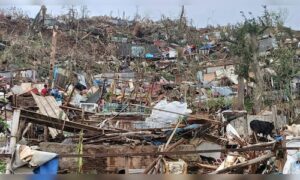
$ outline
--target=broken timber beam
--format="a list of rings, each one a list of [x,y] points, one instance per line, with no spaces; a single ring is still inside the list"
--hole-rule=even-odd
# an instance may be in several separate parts
[[[235,169],[242,168],[246,167],[250,165],[257,164],[257,163],[265,161],[274,156],[275,156],[275,153],[268,153],[268,154],[261,156],[258,157],[254,159],[252,159],[248,161],[241,163],[231,166],[228,167],[217,171],[215,171],[209,174],[218,174],[227,172]]]
[[[175,148],[179,145],[185,142],[185,139],[182,138],[175,143],[165,149],[165,152],[168,152]],[[159,157],[153,161],[144,171],[144,174],[148,174],[151,170],[156,164],[160,159],[160,157]]]
[[[270,141],[272,142],[261,143],[250,145],[244,146],[244,148],[252,148],[263,147],[274,146],[276,143],[276,141]]]
[[[82,109],[78,108],[71,107],[67,106],[59,106],[60,108],[68,110],[72,110],[76,111],[80,113],[82,112]],[[94,112],[84,111],[85,114],[97,114]]]
[[[50,127],[58,129],[63,129],[64,131],[73,132],[79,132],[80,130],[84,130],[88,131],[97,132],[103,134],[105,130],[105,132],[120,132],[115,130],[110,130],[102,128],[98,128],[96,127],[78,123],[75,122],[67,121],[51,117],[34,112],[22,109],[20,117],[26,121],[29,122],[47,126]]]
[[[219,167],[212,165],[208,164],[204,164],[198,163],[196,165],[201,168],[213,170],[215,170]]]

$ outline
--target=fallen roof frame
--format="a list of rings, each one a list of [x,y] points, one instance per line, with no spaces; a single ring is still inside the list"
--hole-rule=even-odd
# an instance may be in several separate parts
[[[43,125],[54,128],[59,129],[70,132],[78,132],[81,130],[83,130],[95,132],[103,134],[106,132],[120,132],[120,130],[115,130],[100,128],[79,123],[68,121],[63,120],[56,118],[55,118],[41,114],[35,112],[22,109],[21,110],[21,118],[28,122],[36,123],[37,124]],[[125,129],[124,132],[126,132]]]

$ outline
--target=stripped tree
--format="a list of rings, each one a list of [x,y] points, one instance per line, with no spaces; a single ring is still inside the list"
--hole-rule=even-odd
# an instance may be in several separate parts
[[[245,21],[234,26],[228,26],[226,33],[222,33],[223,40],[229,43],[229,48],[232,55],[236,63],[236,73],[238,76],[238,109],[244,109],[245,85],[245,79],[248,80],[250,71],[254,73],[255,77],[255,84],[253,96],[254,105],[253,110],[255,115],[260,112],[263,105],[263,93],[265,89],[262,68],[260,64],[266,59],[261,58],[259,49],[261,44],[260,44],[262,37],[271,35],[278,32],[280,28],[282,31],[282,21],[279,13],[270,13],[264,5],[264,12],[262,16],[257,17],[253,17],[251,12],[248,18],[244,12],[240,11]]]

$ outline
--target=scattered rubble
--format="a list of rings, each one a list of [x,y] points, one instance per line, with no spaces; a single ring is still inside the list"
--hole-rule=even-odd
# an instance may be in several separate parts
[[[274,66],[269,62],[260,65],[265,83],[263,107],[259,113],[255,113],[254,90],[258,88],[255,71],[251,68],[241,81],[246,85],[241,89],[240,74],[237,73],[238,63],[229,43],[223,40],[223,32],[226,28],[215,27],[199,29],[188,25],[183,16],[178,21],[164,18],[160,21],[140,20],[132,21],[110,17],[78,18],[72,15],[73,9],[67,14],[53,18],[48,16],[46,7],[42,6],[41,10],[34,19],[19,15],[13,17],[4,14],[0,16],[0,29],[1,91],[0,96],[1,115],[0,128],[2,140],[1,156],[7,159],[6,173],[11,174],[25,173],[33,174],[100,173],[123,174],[218,174],[222,173],[253,174],[299,173],[299,125],[287,126],[299,120],[299,74],[293,74],[288,82],[291,89],[284,89],[278,74],[281,70],[272,51],[280,46],[274,35],[260,38],[259,57],[265,56],[276,61]],[[291,61],[299,60],[299,36],[291,39],[286,39],[285,44],[295,45],[295,57]],[[240,91],[246,92],[242,108],[237,106]]]

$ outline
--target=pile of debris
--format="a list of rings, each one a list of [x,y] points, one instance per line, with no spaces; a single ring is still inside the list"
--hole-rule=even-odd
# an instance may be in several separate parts
[[[67,15],[52,18],[45,13],[47,9],[43,6],[34,20],[23,16],[1,15],[0,31],[1,73],[1,113],[0,130],[2,134],[2,157],[7,159],[6,173],[20,174],[24,173],[47,174],[85,173],[144,174],[218,174],[222,173],[251,174],[262,174],[289,173],[299,171],[298,164],[300,160],[298,140],[286,135],[299,136],[300,126],[286,126],[290,120],[283,111],[283,107],[271,106],[257,114],[252,114],[252,109],[238,110],[234,107],[238,92],[239,77],[236,73],[236,64],[226,44],[221,40],[221,28],[199,29],[188,26],[182,16],[179,20],[163,19],[157,23],[149,20],[133,21],[109,17],[76,18],[72,8]],[[272,37],[261,41],[261,53],[267,53],[273,44]],[[296,75],[292,83],[295,100],[299,91],[299,79]],[[251,94],[255,86],[247,82],[246,95]],[[264,72],[272,77],[276,74],[272,68],[264,68]]]
[[[284,165],[284,157],[290,157],[289,162],[294,163],[292,156],[287,155],[285,150],[298,148],[298,141],[289,141],[289,143],[295,142],[292,147],[287,146],[286,140],[282,132],[298,133],[299,126],[290,126],[284,131],[286,117],[276,116],[271,112],[265,112],[260,115],[248,115],[246,111],[222,110],[213,115],[197,114],[193,113],[184,100],[174,101],[166,101],[167,94],[156,95],[157,89],[165,89],[164,83],[157,83],[150,86],[127,74],[130,80],[125,79],[123,74],[116,74],[117,79],[108,80],[108,75],[99,77],[97,86],[86,86],[82,81],[85,77],[78,75],[78,84],[69,85],[67,89],[50,88],[46,85],[35,83],[22,83],[11,88],[9,93],[4,93],[8,102],[3,107],[9,127],[2,127],[2,132],[10,131],[9,143],[3,151],[6,157],[12,153],[11,160],[8,165],[9,171],[16,173],[31,172],[35,173],[52,172],[48,166],[56,167],[56,173],[70,173],[74,172],[89,173],[144,173],[149,174],[166,173],[175,174],[198,173],[265,173],[263,174],[282,172]],[[281,129],[275,137],[273,132],[277,129]],[[263,136],[256,136],[262,132]]]

